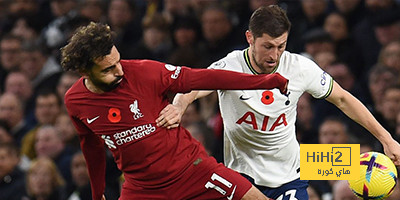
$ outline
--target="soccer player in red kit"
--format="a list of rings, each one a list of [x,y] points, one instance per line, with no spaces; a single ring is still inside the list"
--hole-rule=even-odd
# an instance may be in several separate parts
[[[118,167],[124,174],[125,179],[120,196],[120,200],[144,199],[269,199],[239,174],[219,163],[212,157],[208,156],[205,150],[190,134],[185,128],[179,127],[170,129],[158,127],[155,121],[158,117],[158,113],[168,104],[168,93],[182,93],[197,89],[278,89],[284,94],[286,90],[287,79],[278,74],[253,76],[225,70],[193,69],[186,67],[175,66],[150,60],[121,60],[117,49],[113,44],[112,32],[108,26],[100,23],[91,23],[87,26],[79,28],[66,46],[62,48],[62,65],[65,70],[78,71],[82,76],[67,92],[65,96],[65,103],[69,114],[78,132],[82,150],[86,160],[91,182],[92,194],[94,200],[104,199],[105,179],[105,145],[111,150]]]

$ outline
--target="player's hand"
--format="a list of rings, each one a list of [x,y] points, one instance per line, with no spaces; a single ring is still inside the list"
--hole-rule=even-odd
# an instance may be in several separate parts
[[[393,139],[392,139],[390,143],[384,144],[383,145],[385,154],[391,159],[396,166],[400,166],[400,146],[398,142]]]
[[[287,89],[288,85],[288,80],[282,89],[281,87],[280,90],[281,94],[282,94],[286,95],[288,91],[288,87]]]
[[[288,90],[288,82],[290,81],[278,73],[275,73],[270,75],[275,77],[273,78],[279,83],[278,86],[279,91],[280,89],[281,94],[287,95],[286,94]]]
[[[160,112],[159,116],[156,120],[157,126],[161,127],[165,127],[168,129],[174,128],[178,127],[182,117],[183,113],[182,109],[178,106],[170,104],[169,104]]]

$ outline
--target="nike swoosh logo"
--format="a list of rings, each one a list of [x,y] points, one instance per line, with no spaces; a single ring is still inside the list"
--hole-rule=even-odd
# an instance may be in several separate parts
[[[233,199],[233,195],[234,195],[236,188],[236,184],[230,196],[226,198],[229,200],[232,200]]]
[[[90,124],[95,121],[95,120],[99,118],[99,116],[97,116],[91,119],[87,118],[87,123]]]
[[[252,97],[243,97],[243,95],[242,95],[238,98],[241,100],[247,100],[251,98]]]

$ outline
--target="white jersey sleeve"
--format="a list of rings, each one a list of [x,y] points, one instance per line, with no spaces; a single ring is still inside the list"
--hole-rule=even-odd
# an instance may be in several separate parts
[[[305,88],[304,88],[306,92],[310,94],[315,98],[326,98],[331,93],[333,84],[333,80],[331,76],[321,69],[316,63],[309,59],[300,55],[296,55],[298,56],[298,65],[300,69],[302,72],[301,73],[304,78],[303,79]],[[297,54],[291,54],[293,55],[291,56],[295,55]],[[296,65],[292,66],[295,67]]]

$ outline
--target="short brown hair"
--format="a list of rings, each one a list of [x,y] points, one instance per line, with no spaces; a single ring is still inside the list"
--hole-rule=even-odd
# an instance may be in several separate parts
[[[110,53],[113,46],[113,33],[108,25],[97,23],[91,22],[89,25],[80,27],[77,30],[70,40],[68,44],[61,49],[62,56],[61,61],[62,66],[65,71],[71,70],[73,71],[86,72],[90,70],[94,64],[94,60],[98,58],[102,58]]]
[[[264,6],[257,9],[252,15],[249,22],[249,29],[252,33],[255,38],[260,37],[265,33],[272,37],[276,38],[280,36],[286,32],[289,32],[291,25],[286,13],[283,9],[276,5],[271,5],[269,6]]]

